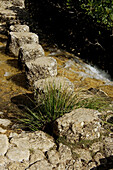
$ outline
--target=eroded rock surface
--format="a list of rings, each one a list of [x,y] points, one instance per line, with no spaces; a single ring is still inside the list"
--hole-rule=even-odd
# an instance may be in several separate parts
[[[17,25],[11,25],[9,29],[11,33],[12,32],[29,32],[29,26],[25,25],[21,25],[17,24],[19,25],[15,24]]]
[[[38,37],[35,33],[27,32],[10,32],[9,35],[9,41],[7,45],[7,48],[11,54],[12,53],[14,56],[18,57],[19,53],[19,50],[22,45],[26,44],[30,44],[34,42],[35,43],[39,43]]]
[[[25,62],[31,61],[29,60],[34,60],[41,57],[45,55],[44,51],[41,45],[36,43],[31,43],[33,44],[26,44],[22,46],[21,47],[19,51],[19,55],[18,58],[20,66],[22,66],[26,63]]]
[[[52,77],[57,75],[57,63],[55,59],[51,57],[40,57],[42,58],[38,58],[34,60],[32,60],[30,61],[25,63],[25,67],[27,79],[29,84],[32,85],[34,85],[32,84],[36,82],[35,81],[49,77]]]

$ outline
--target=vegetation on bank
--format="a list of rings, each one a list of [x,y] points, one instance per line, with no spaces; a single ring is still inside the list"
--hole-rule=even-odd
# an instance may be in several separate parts
[[[31,108],[24,106],[25,110],[24,114],[19,118],[19,122],[23,128],[27,130],[36,131],[40,129],[43,130],[51,129],[52,127],[52,125],[56,119],[62,116],[66,113],[68,113],[75,109],[80,108],[88,108],[97,110],[102,111],[106,111],[110,109],[112,110],[113,109],[111,105],[110,107],[111,101],[111,100],[105,97],[98,96],[94,95],[93,94],[91,98],[82,98],[74,92],[60,88],[56,88],[55,84],[54,86],[47,86],[46,91],[47,92],[42,92],[42,93],[39,97],[34,100],[32,100],[32,102],[34,106]],[[105,116],[103,119],[103,121],[105,120]],[[108,122],[103,122],[106,124]]]

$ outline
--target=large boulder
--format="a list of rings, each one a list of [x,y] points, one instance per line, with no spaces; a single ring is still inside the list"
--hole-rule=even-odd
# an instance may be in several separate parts
[[[21,25],[17,24],[15,25],[11,25],[9,29],[11,33],[12,32],[29,32],[29,26],[25,25]]]
[[[20,66],[22,66],[26,63],[24,62],[27,62],[31,60],[35,60],[33,59],[39,58],[45,55],[44,51],[41,45],[36,43],[31,43],[33,44],[25,44],[22,46],[21,47],[19,51],[18,61],[19,61]]]
[[[26,76],[28,81],[28,83],[31,87],[34,83],[34,82],[40,79],[43,79],[48,77],[52,77],[57,75],[57,62],[54,58],[50,57],[43,57],[39,58],[34,59],[36,60],[32,60],[30,61],[25,63]]]
[[[6,51],[8,51],[14,55],[14,56],[18,57],[19,53],[19,51],[20,47],[24,45],[25,44],[32,44],[33,42],[35,43],[39,43],[39,41],[38,37],[35,33],[27,32],[10,32],[9,35],[8,41],[6,49]]]
[[[65,136],[67,141],[75,142],[79,142],[79,140],[93,140],[100,137],[100,134],[103,130],[101,126],[101,123],[99,118],[97,117],[101,114],[97,111],[92,109],[80,108],[78,109],[76,109],[69,113],[68,113],[61,117],[57,119],[55,123],[54,124],[54,130],[53,128],[54,133],[58,136],[63,137]]]

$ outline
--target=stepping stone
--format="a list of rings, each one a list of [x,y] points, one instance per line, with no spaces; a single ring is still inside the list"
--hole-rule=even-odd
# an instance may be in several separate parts
[[[0,19],[2,22],[5,21],[16,19],[16,15],[18,15],[12,10],[5,9],[7,10],[0,9]]]
[[[39,58],[45,55],[44,51],[41,45],[36,43],[31,43],[33,44],[26,44],[21,47],[19,51],[19,55],[18,58],[20,66],[24,65],[26,61],[27,62],[31,60],[35,60],[33,59]]]
[[[40,94],[45,94],[43,93],[47,92],[47,87],[51,86],[56,89],[68,90],[73,92],[74,90],[74,84],[68,79],[64,77],[60,77],[60,76],[58,77],[51,77],[44,79],[39,80],[34,82],[34,91],[35,97],[37,100],[40,96]]]
[[[34,82],[40,79],[43,79],[48,77],[52,77],[57,75],[57,62],[54,58],[50,57],[40,57],[42,58],[38,58],[34,60],[32,60],[30,61],[25,63],[26,76],[27,76],[28,83],[31,87],[34,83]]]
[[[11,25],[9,29],[11,33],[12,32],[29,32],[29,26],[25,25],[19,25],[15,24],[17,25]]]
[[[6,127],[7,126],[11,123],[11,121],[7,119],[0,119],[0,125],[2,125]]]
[[[20,47],[24,45],[25,44],[32,44],[33,42],[35,43],[39,43],[39,41],[38,37],[35,33],[27,32],[10,32],[9,35],[9,37],[6,49],[7,50],[13,54],[14,56],[18,57],[19,53],[19,51]]]

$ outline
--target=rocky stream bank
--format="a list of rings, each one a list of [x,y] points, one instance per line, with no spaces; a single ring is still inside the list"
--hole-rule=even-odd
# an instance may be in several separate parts
[[[97,69],[90,66],[85,63],[77,57],[65,51],[57,49],[51,49],[50,51],[44,50],[40,43],[38,35],[34,33],[30,32],[29,25],[26,25],[26,14],[24,0],[13,0],[15,1],[0,0],[0,74],[0,141],[0,170],[28,170],[26,169],[34,170],[54,170],[88,170],[92,169],[113,170],[113,139],[112,126],[106,127],[102,118],[105,117],[107,123],[113,119],[113,83]],[[32,90],[44,91],[45,82],[53,84],[56,81],[57,86],[61,85],[69,90],[74,91],[79,94],[81,98],[87,98],[95,95],[104,96],[106,101],[110,101],[105,110],[101,112],[93,109],[83,108],[76,109],[71,112],[66,114],[55,121],[53,125],[53,137],[42,131],[31,132],[25,131],[19,128],[15,120],[16,114],[21,111],[16,104],[22,104],[26,102],[25,94],[32,94]],[[22,71],[18,68],[24,69]]]

